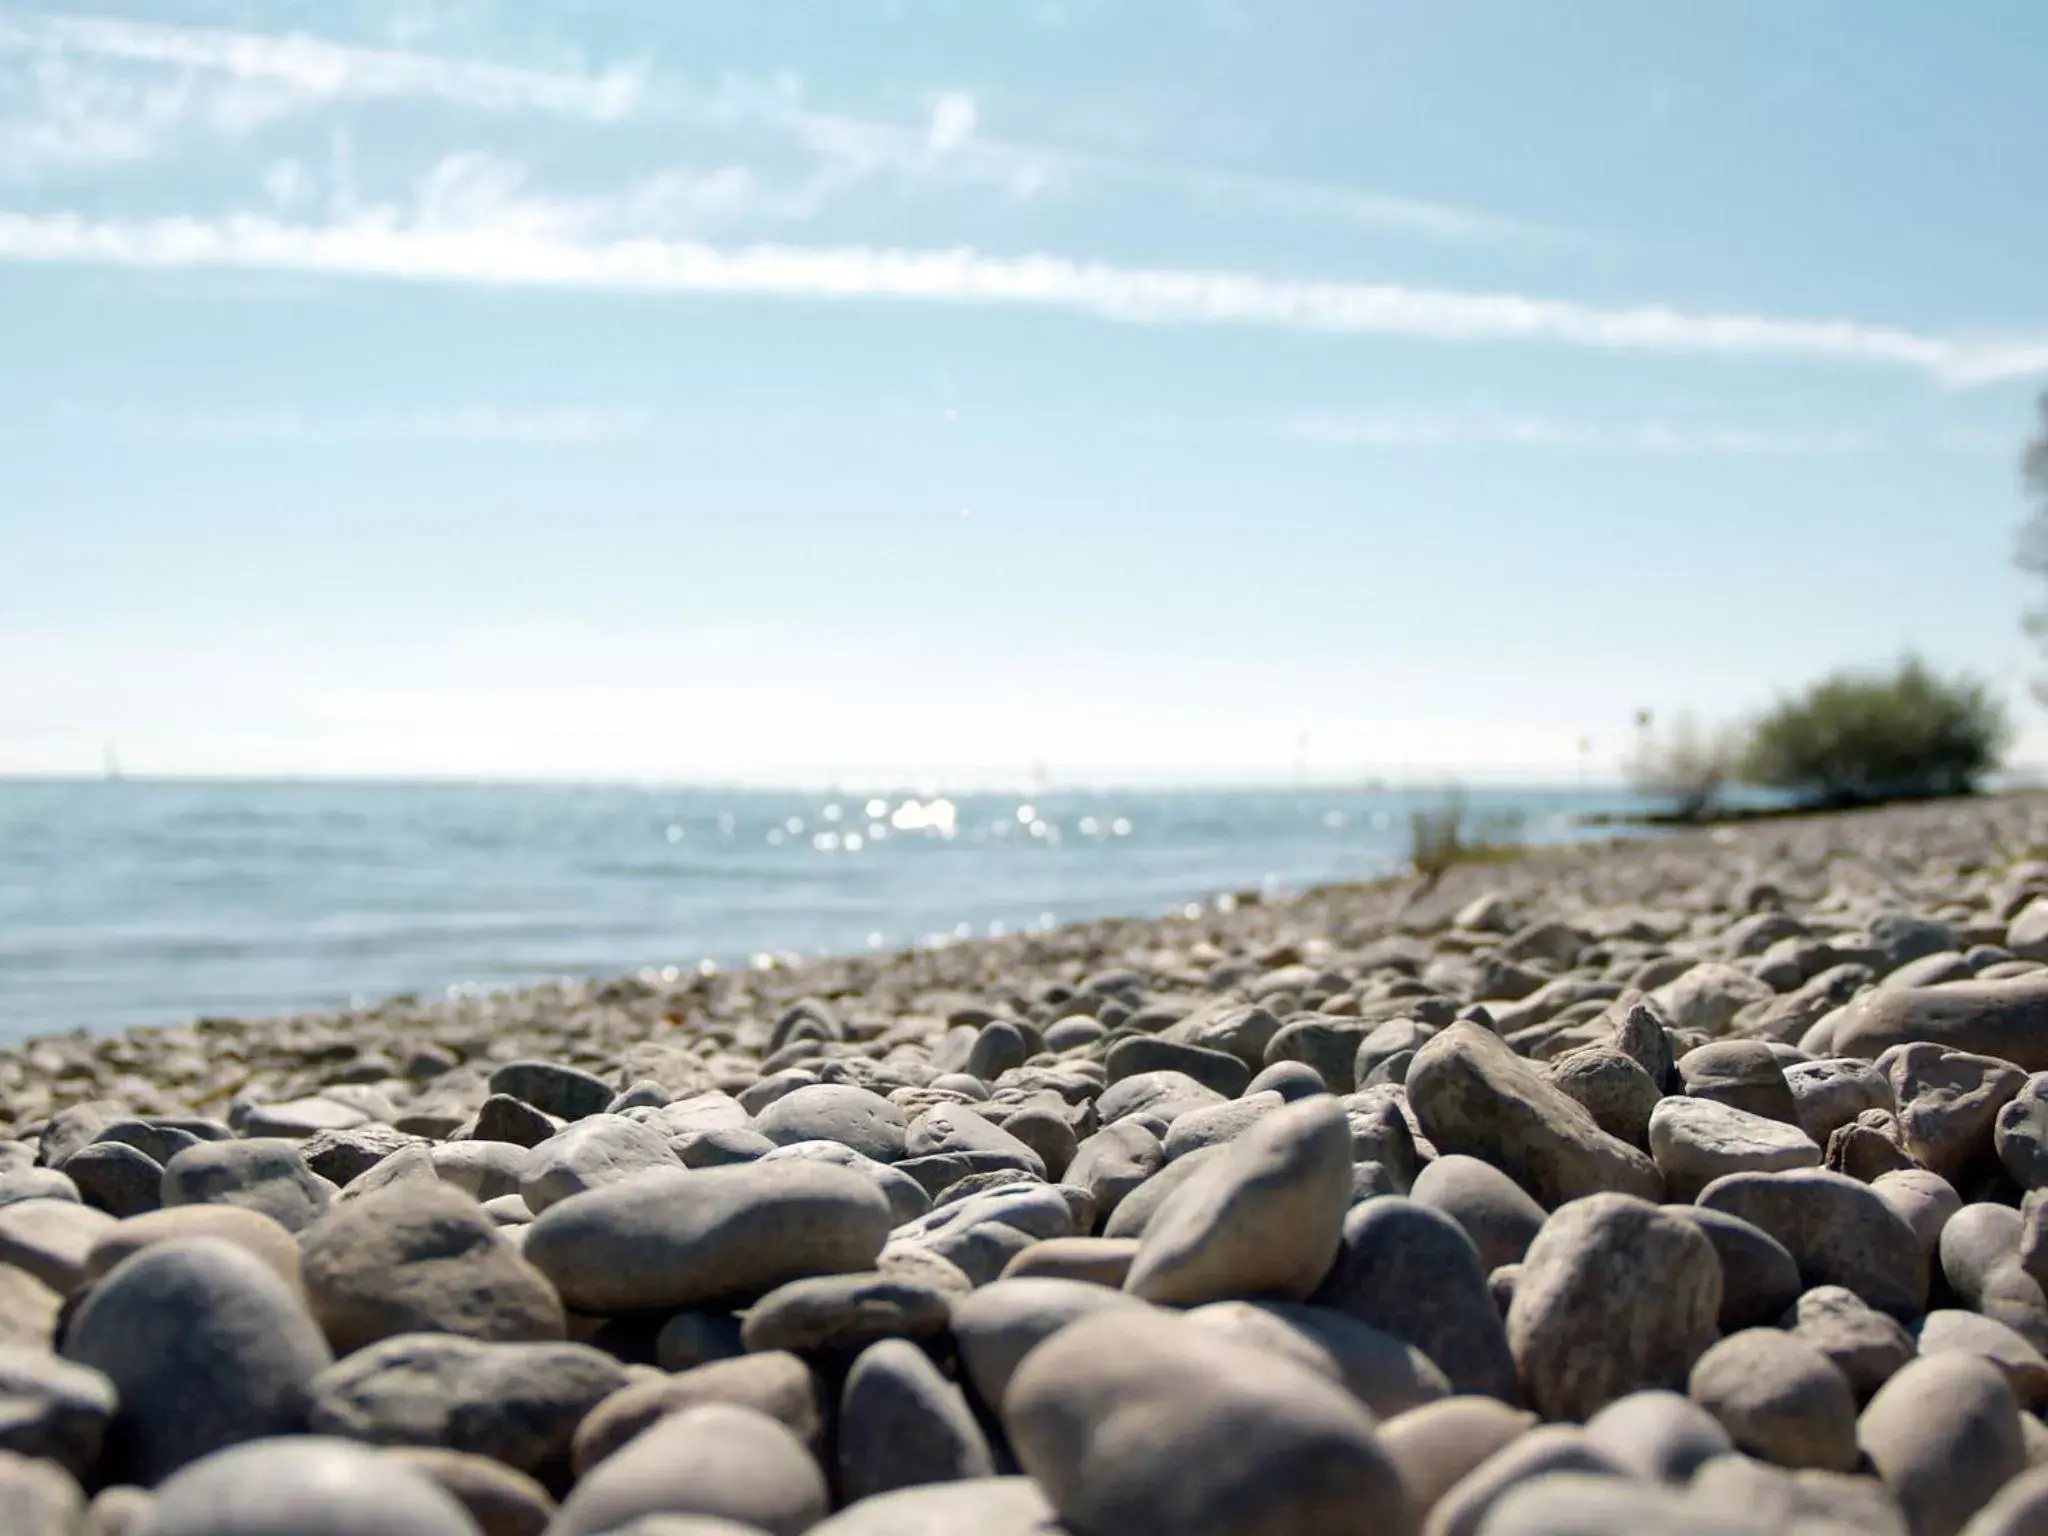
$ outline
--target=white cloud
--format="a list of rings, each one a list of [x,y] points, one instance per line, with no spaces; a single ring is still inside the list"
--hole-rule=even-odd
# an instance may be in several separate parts
[[[278,34],[166,25],[109,17],[33,15],[0,15],[0,51],[31,53],[58,60],[82,58],[217,74],[237,80],[277,85],[311,101],[392,97],[431,98],[488,110],[535,111],[604,120],[625,116],[639,101],[644,83],[638,68],[618,67],[595,73],[578,70],[544,70],[343,44],[304,34]]]
[[[1690,311],[1663,305],[1605,306],[1517,293],[1268,277],[1244,271],[1122,267],[1049,255],[989,256],[969,248],[925,250],[769,245],[730,247],[652,237],[578,238],[550,220],[545,203],[514,202],[511,217],[481,194],[466,212],[475,222],[402,221],[388,209],[324,225],[289,223],[263,213],[140,221],[92,220],[75,213],[31,214],[0,211],[0,260],[173,269],[239,269],[428,282],[662,294],[983,304],[1078,312],[1120,322],[1243,326],[1462,342],[1525,342],[1601,350],[1739,357],[1792,357],[1915,369],[1950,384],[1967,385],[2048,373],[2048,336],[1950,337],[1855,321]]]
[[[1862,428],[1782,429],[1652,420],[1632,422],[1594,421],[1511,413],[1435,413],[1383,411],[1309,414],[1284,424],[1285,435],[1325,447],[1438,450],[1501,447],[1560,452],[1632,453],[1679,456],[1824,456],[1868,452],[1879,443],[1876,435]]]
[[[655,422],[654,412],[639,408],[612,406],[530,407],[472,404],[437,409],[328,413],[284,407],[237,411],[61,406],[40,421],[23,425],[31,429],[66,431],[80,428],[134,442],[272,443],[306,445],[424,442],[584,445],[612,443],[646,435]]]
[[[935,157],[943,156],[964,146],[975,134],[978,116],[976,103],[972,95],[954,90],[943,94],[934,101],[926,137],[927,152]]]
[[[610,124],[630,119],[763,134],[796,144],[816,162],[788,186],[774,186],[745,166],[671,173],[679,182],[712,182],[721,217],[796,218],[878,180],[987,187],[1011,197],[1031,197],[1053,188],[1102,186],[1235,211],[1364,225],[1444,240],[1575,240],[1579,238],[1479,210],[1291,178],[1222,171],[988,136],[977,97],[957,88],[937,94],[923,120],[896,121],[824,111],[810,105],[796,78],[727,79],[710,91],[692,90],[673,78],[655,84],[642,64],[543,69],[344,43],[312,35],[185,26],[112,17],[0,11],[0,174],[22,180],[46,172],[164,157],[194,131],[231,139],[287,118],[350,103],[427,99],[485,111],[540,114]]]

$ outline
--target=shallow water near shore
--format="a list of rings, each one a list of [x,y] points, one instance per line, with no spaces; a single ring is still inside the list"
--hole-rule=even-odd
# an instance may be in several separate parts
[[[1406,855],[1411,807],[1442,804],[1442,791],[1049,791],[1039,796],[883,791],[820,793],[614,786],[0,781],[0,1040],[79,1027],[96,1031],[218,1014],[257,1016],[347,1006],[397,993],[512,986],[541,979],[909,946],[1111,914],[1155,915],[1220,892],[1370,878],[1396,869]],[[1579,816],[1638,807],[1621,791],[1473,791],[1463,797],[1474,820],[1515,816],[1519,841],[1558,842],[1585,835]]]

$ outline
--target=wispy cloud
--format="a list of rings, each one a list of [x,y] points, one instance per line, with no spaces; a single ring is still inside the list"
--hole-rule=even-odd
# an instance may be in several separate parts
[[[152,407],[114,408],[63,405],[26,427],[62,431],[79,427],[137,443],[266,443],[306,445],[428,442],[494,444],[596,445],[643,437],[655,424],[655,413],[644,408],[612,406],[522,407],[483,404],[403,411],[325,412],[283,407],[246,410],[181,410]]]
[[[783,220],[808,216],[843,196],[877,184],[972,186],[1019,198],[1087,187],[1239,212],[1354,224],[1441,240],[1575,240],[1579,237],[1481,210],[1288,177],[1218,170],[990,134],[978,97],[957,87],[932,93],[923,114],[891,119],[829,111],[811,102],[796,77],[727,78],[705,89],[654,74],[646,63],[538,68],[347,43],[312,35],[187,26],[114,17],[0,11],[0,174],[16,177],[165,156],[193,132],[230,140],[283,120],[353,103],[425,100],[492,112],[541,114],[605,124],[627,122],[752,135],[754,149],[794,144],[812,163],[792,180],[774,184],[745,156],[726,165],[673,171],[672,181],[712,187],[720,217]]]
[[[48,58],[86,58],[212,73],[239,80],[280,86],[312,101],[401,97],[429,98],[490,110],[535,111],[603,120],[621,118],[639,102],[645,81],[639,68],[618,66],[598,72],[537,69],[344,44],[301,33],[276,34],[169,25],[107,17],[0,14],[0,51],[35,54]]]
[[[1269,277],[1244,271],[1125,267],[1048,255],[992,256],[970,249],[924,250],[766,245],[731,247],[657,238],[579,239],[541,220],[442,225],[403,222],[386,210],[329,224],[298,224],[259,214],[126,222],[0,211],[0,260],[167,269],[232,269],[425,282],[640,293],[998,305],[1075,312],[1128,323],[1244,326],[1454,342],[1522,342],[1596,350],[1734,357],[1784,357],[1914,369],[1951,384],[1968,385],[2048,373],[2048,336],[1949,337],[1859,321],[1691,311],[1663,305],[1609,307],[1518,293]]]
[[[1433,450],[1504,448],[1566,453],[1606,453],[1720,457],[1845,455],[1868,452],[1880,444],[1880,435],[1861,427],[1791,429],[1658,420],[1606,421],[1499,412],[1436,413],[1399,410],[1308,414],[1288,420],[1281,429],[1288,437],[1330,448]]]

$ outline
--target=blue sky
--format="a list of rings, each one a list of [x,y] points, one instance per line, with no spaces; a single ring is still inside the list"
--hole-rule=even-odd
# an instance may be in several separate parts
[[[132,4],[106,10],[0,4],[0,771],[95,771],[110,739],[135,771],[822,779],[1013,777],[1033,762],[1068,780],[1285,776],[1303,732],[1312,773],[1537,777],[1613,771],[1637,708],[1729,719],[1829,667],[1922,652],[1988,676],[2015,699],[2028,760],[2048,761],[2048,718],[2025,700],[2027,582],[2008,562],[2023,504],[2015,466],[2048,371],[2048,204],[2028,190],[2047,122],[2048,9],[2018,0],[1949,8],[1884,0],[1702,6],[1273,0],[850,0]]]

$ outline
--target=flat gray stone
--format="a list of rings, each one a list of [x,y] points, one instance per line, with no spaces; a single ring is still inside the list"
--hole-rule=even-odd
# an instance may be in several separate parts
[[[333,1187],[310,1171],[294,1141],[278,1138],[199,1143],[178,1153],[163,1167],[162,1202],[165,1207],[207,1203],[236,1205],[265,1214],[293,1233],[301,1231],[326,1212],[334,1195]]]
[[[1775,1051],[1767,1041],[1741,1038],[1711,1041],[1683,1054],[1676,1064],[1683,1094],[1709,1100],[1790,1125],[1798,1125],[1798,1105]]]
[[[2048,1070],[2048,972],[2002,980],[1979,980],[1921,988],[1872,990],[1816,1024],[1807,1039],[1824,1034],[1824,1053],[1873,1059],[1892,1046],[1923,1041],[2008,1062],[2028,1073]]]
[[[792,1279],[872,1268],[893,1222],[888,1202],[872,1182],[849,1170],[808,1161],[687,1171],[652,1171],[551,1207],[527,1229],[523,1255],[550,1280],[569,1309],[600,1314],[645,1310],[670,1310],[753,1299]]]
[[[51,1200],[82,1204],[82,1196],[76,1183],[58,1168],[29,1166],[10,1169],[0,1173],[0,1208],[31,1200]]]
[[[566,1343],[487,1343],[452,1335],[419,1333],[388,1338],[359,1350],[319,1374],[310,1382],[308,1422],[313,1431],[372,1444],[438,1447],[484,1455],[530,1475],[567,1467],[577,1427],[593,1407],[628,1384],[627,1370],[609,1355],[585,1345]]]
[[[892,1338],[920,1340],[938,1338],[948,1330],[952,1297],[938,1287],[874,1273],[815,1276],[788,1282],[765,1295],[747,1311],[741,1336],[747,1351],[787,1350],[795,1353],[851,1356],[879,1341]]]
[[[320,1132],[345,1130],[367,1123],[372,1117],[360,1110],[331,1099],[316,1096],[295,1100],[252,1106],[240,1124],[243,1134],[252,1138],[278,1137],[302,1140]]]
[[[1672,1201],[1687,1201],[1715,1179],[1735,1172],[1770,1171],[1821,1166],[1823,1151],[1798,1127],[1711,1100],[1680,1095],[1662,1098],[1649,1119],[1649,1147]]]
[[[895,1163],[905,1158],[908,1120],[901,1108],[880,1095],[850,1085],[820,1083],[795,1089],[757,1113],[754,1128],[778,1145],[819,1140],[838,1142],[879,1163]]]
[[[300,1235],[301,1265],[307,1306],[338,1354],[345,1354],[395,1334],[444,1332],[496,1343],[560,1340],[566,1327],[562,1304],[547,1279],[525,1260],[473,1200],[453,1187],[437,1182],[423,1185],[400,1185],[339,1207]]]
[[[618,1183],[652,1169],[681,1169],[682,1163],[671,1150],[667,1139],[652,1128],[617,1115],[601,1113],[584,1117],[530,1149],[520,1166],[519,1191],[529,1209],[537,1215],[570,1196]]]
[[[838,1142],[815,1140],[777,1146],[773,1144],[757,1158],[762,1165],[798,1160],[826,1163],[847,1168],[870,1180],[883,1194],[890,1206],[892,1221],[898,1225],[917,1219],[932,1210],[932,1198],[916,1180],[896,1166],[877,1162]]]
[[[420,1472],[346,1440],[297,1436],[248,1442],[193,1463],[161,1486],[143,1536],[376,1536],[478,1536],[478,1528],[458,1502]]]
[[[1009,1161],[1043,1179],[1048,1171],[1044,1158],[1031,1147],[968,1106],[942,1105],[926,1110],[910,1121],[905,1133],[905,1160],[955,1153],[976,1153]]]

